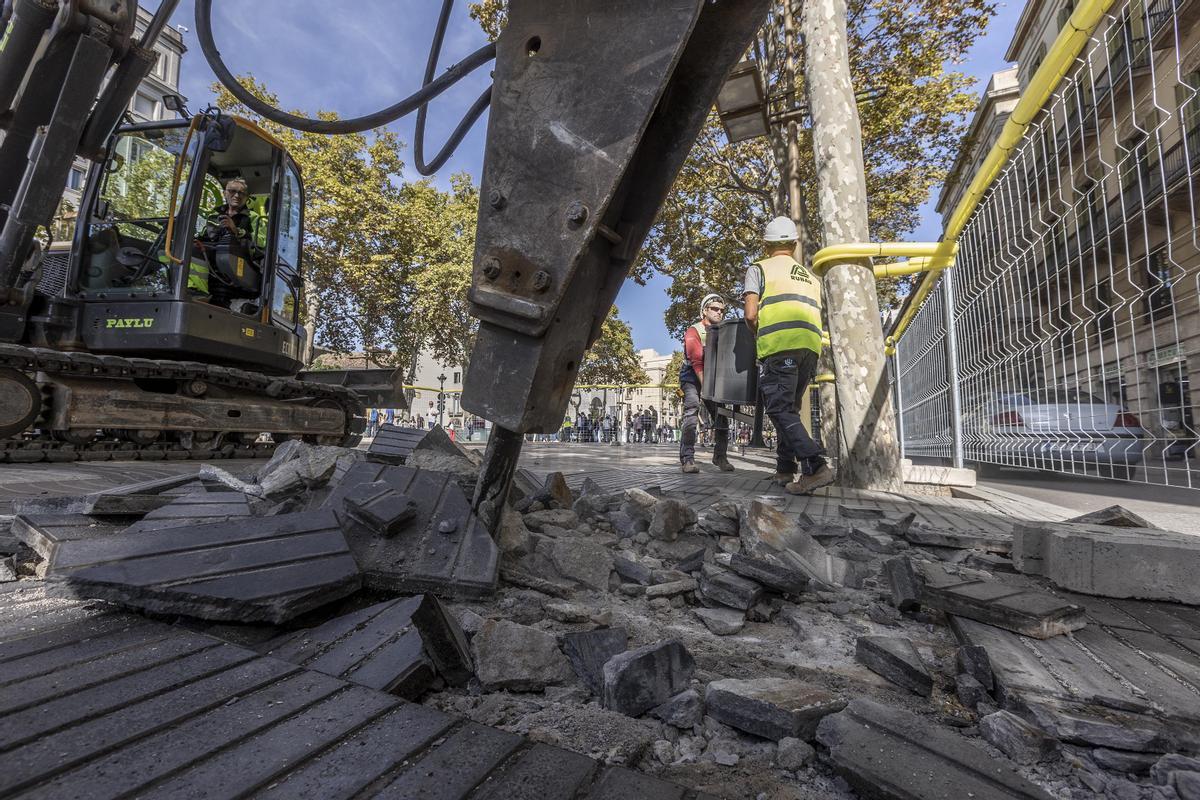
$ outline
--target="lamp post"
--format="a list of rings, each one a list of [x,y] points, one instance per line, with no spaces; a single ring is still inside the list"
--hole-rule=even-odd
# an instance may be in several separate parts
[[[439,384],[439,393],[437,406],[439,422],[439,426],[444,428],[445,395],[444,386],[447,379],[444,373],[438,376]]]

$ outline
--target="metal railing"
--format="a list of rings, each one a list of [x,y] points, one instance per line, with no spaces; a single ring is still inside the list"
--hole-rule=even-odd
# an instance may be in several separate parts
[[[951,292],[945,276],[927,281],[895,338],[892,374],[906,455],[954,458],[956,444],[968,462],[1120,478],[1155,484],[1200,488],[1200,388],[1192,390],[1191,377],[1200,374],[1200,124],[1200,87],[1181,14],[1188,0],[1158,0],[1152,3],[1115,3],[1087,38],[1064,81],[1048,96],[991,181],[974,182],[981,198],[959,230],[947,232],[959,244]],[[961,411],[954,413],[955,389],[961,397]]]

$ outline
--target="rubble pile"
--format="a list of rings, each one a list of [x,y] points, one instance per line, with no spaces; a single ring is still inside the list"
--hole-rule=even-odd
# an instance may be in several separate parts
[[[588,478],[575,493],[559,472],[540,480],[522,470],[493,541],[471,513],[464,488],[478,470],[477,459],[441,435],[386,429],[368,454],[289,441],[257,474],[243,479],[209,466],[193,477],[75,498],[21,502],[10,525],[23,551],[0,563],[0,581],[31,574],[74,594],[173,619],[298,666],[405,698],[613,765],[628,766],[718,797],[777,798],[1199,798],[1200,789],[1200,668],[1188,616],[1153,624],[1135,608],[1070,593],[1114,582],[1096,566],[1085,576],[1066,569],[1070,548],[1089,547],[1090,565],[1105,563],[1100,548],[1163,547],[1175,537],[1118,508],[1075,522],[1017,526],[1016,535],[935,527],[848,502],[821,521],[781,511],[785,498],[720,499],[699,510],[654,486],[610,492]],[[1144,687],[1104,670],[1118,658],[1105,637],[1122,642],[1178,681],[1146,678],[1140,664],[1120,662]],[[1187,602],[1188,585],[1171,574],[1158,590]],[[1171,637],[1171,652],[1155,644],[1159,633]]]

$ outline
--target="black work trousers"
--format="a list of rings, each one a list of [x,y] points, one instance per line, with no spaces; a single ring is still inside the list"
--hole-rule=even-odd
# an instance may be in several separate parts
[[[764,411],[771,420],[777,432],[777,472],[795,474],[798,465],[803,475],[811,475],[825,465],[825,450],[810,435],[798,411],[804,395],[816,373],[818,354],[807,349],[793,353],[784,353],[770,356],[760,361],[759,389],[764,403]]]
[[[728,418],[716,413],[716,402],[700,400],[700,386],[689,380],[683,380],[680,385],[684,395],[683,402],[683,414],[681,422],[681,434],[680,459],[683,464],[694,462],[699,408],[703,402],[714,432],[714,440],[713,462],[726,461],[729,435]]]

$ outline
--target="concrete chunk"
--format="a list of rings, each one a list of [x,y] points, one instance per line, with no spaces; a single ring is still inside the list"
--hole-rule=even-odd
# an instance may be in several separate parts
[[[696,608],[695,613],[710,631],[717,635],[723,636],[735,634],[742,630],[746,621],[745,613],[734,609],[716,608]]]
[[[932,693],[933,680],[912,643],[909,639],[902,637],[880,636],[860,636],[856,644],[856,660],[876,673],[916,694],[927,697]]]
[[[616,572],[624,581],[646,586],[652,584],[652,569],[626,556],[613,556],[613,565]]]
[[[606,708],[631,716],[639,716],[687,688],[695,669],[695,660],[679,640],[666,640],[615,655],[603,666],[604,679],[602,705]]]
[[[757,603],[762,595],[762,587],[756,583],[729,572],[720,572],[710,577],[706,576],[701,579],[700,588],[704,597],[716,603],[743,611],[747,611]]]
[[[1195,576],[1200,573],[1200,537],[1149,528],[1135,528],[1069,523],[1019,523],[1014,526],[1014,564],[1019,571],[1028,574],[1043,575],[1064,589],[1103,597],[1164,600],[1200,605],[1200,585]]]
[[[561,638],[563,649],[575,672],[594,694],[601,695],[603,691],[604,676],[603,671],[605,663],[614,656],[628,650],[628,634],[623,628],[611,628],[565,634]]]
[[[905,556],[901,556],[886,561],[884,567],[884,573],[890,586],[893,605],[902,612],[909,612],[919,610],[921,592],[923,580],[912,559]]]
[[[1058,741],[1009,711],[1001,710],[983,717],[979,722],[980,732],[984,739],[1018,763],[1023,764],[1031,764],[1046,760],[1056,755],[1059,749]]]
[[[799,594],[805,591],[809,582],[808,576],[802,571],[787,564],[772,554],[764,553],[757,556],[748,556],[735,553],[722,560],[734,572],[767,588],[786,594]]]
[[[487,620],[472,641],[477,676],[484,688],[490,690],[539,691],[550,685],[560,684],[570,679],[572,667],[559,649],[553,634],[506,620]]]
[[[671,698],[664,703],[651,709],[649,715],[679,729],[688,730],[701,723],[704,713],[703,701],[699,693],[692,688]]]
[[[751,734],[776,741],[789,737],[811,741],[822,718],[843,708],[846,702],[832,693],[798,680],[775,678],[750,680],[727,679],[711,682],[707,688],[705,698],[708,715],[721,722]]]
[[[971,797],[980,800],[1049,800],[1049,795],[1010,767],[992,758],[958,734],[935,725],[911,713],[860,698],[855,700],[842,712],[825,717],[818,728],[816,739],[828,749],[831,764],[862,796],[890,800],[960,800]]]
[[[978,531],[967,531],[956,529],[938,529],[916,524],[909,527],[903,534],[904,539],[912,545],[941,547],[978,550],[1005,555],[1012,551],[1012,538],[1009,534]]]

